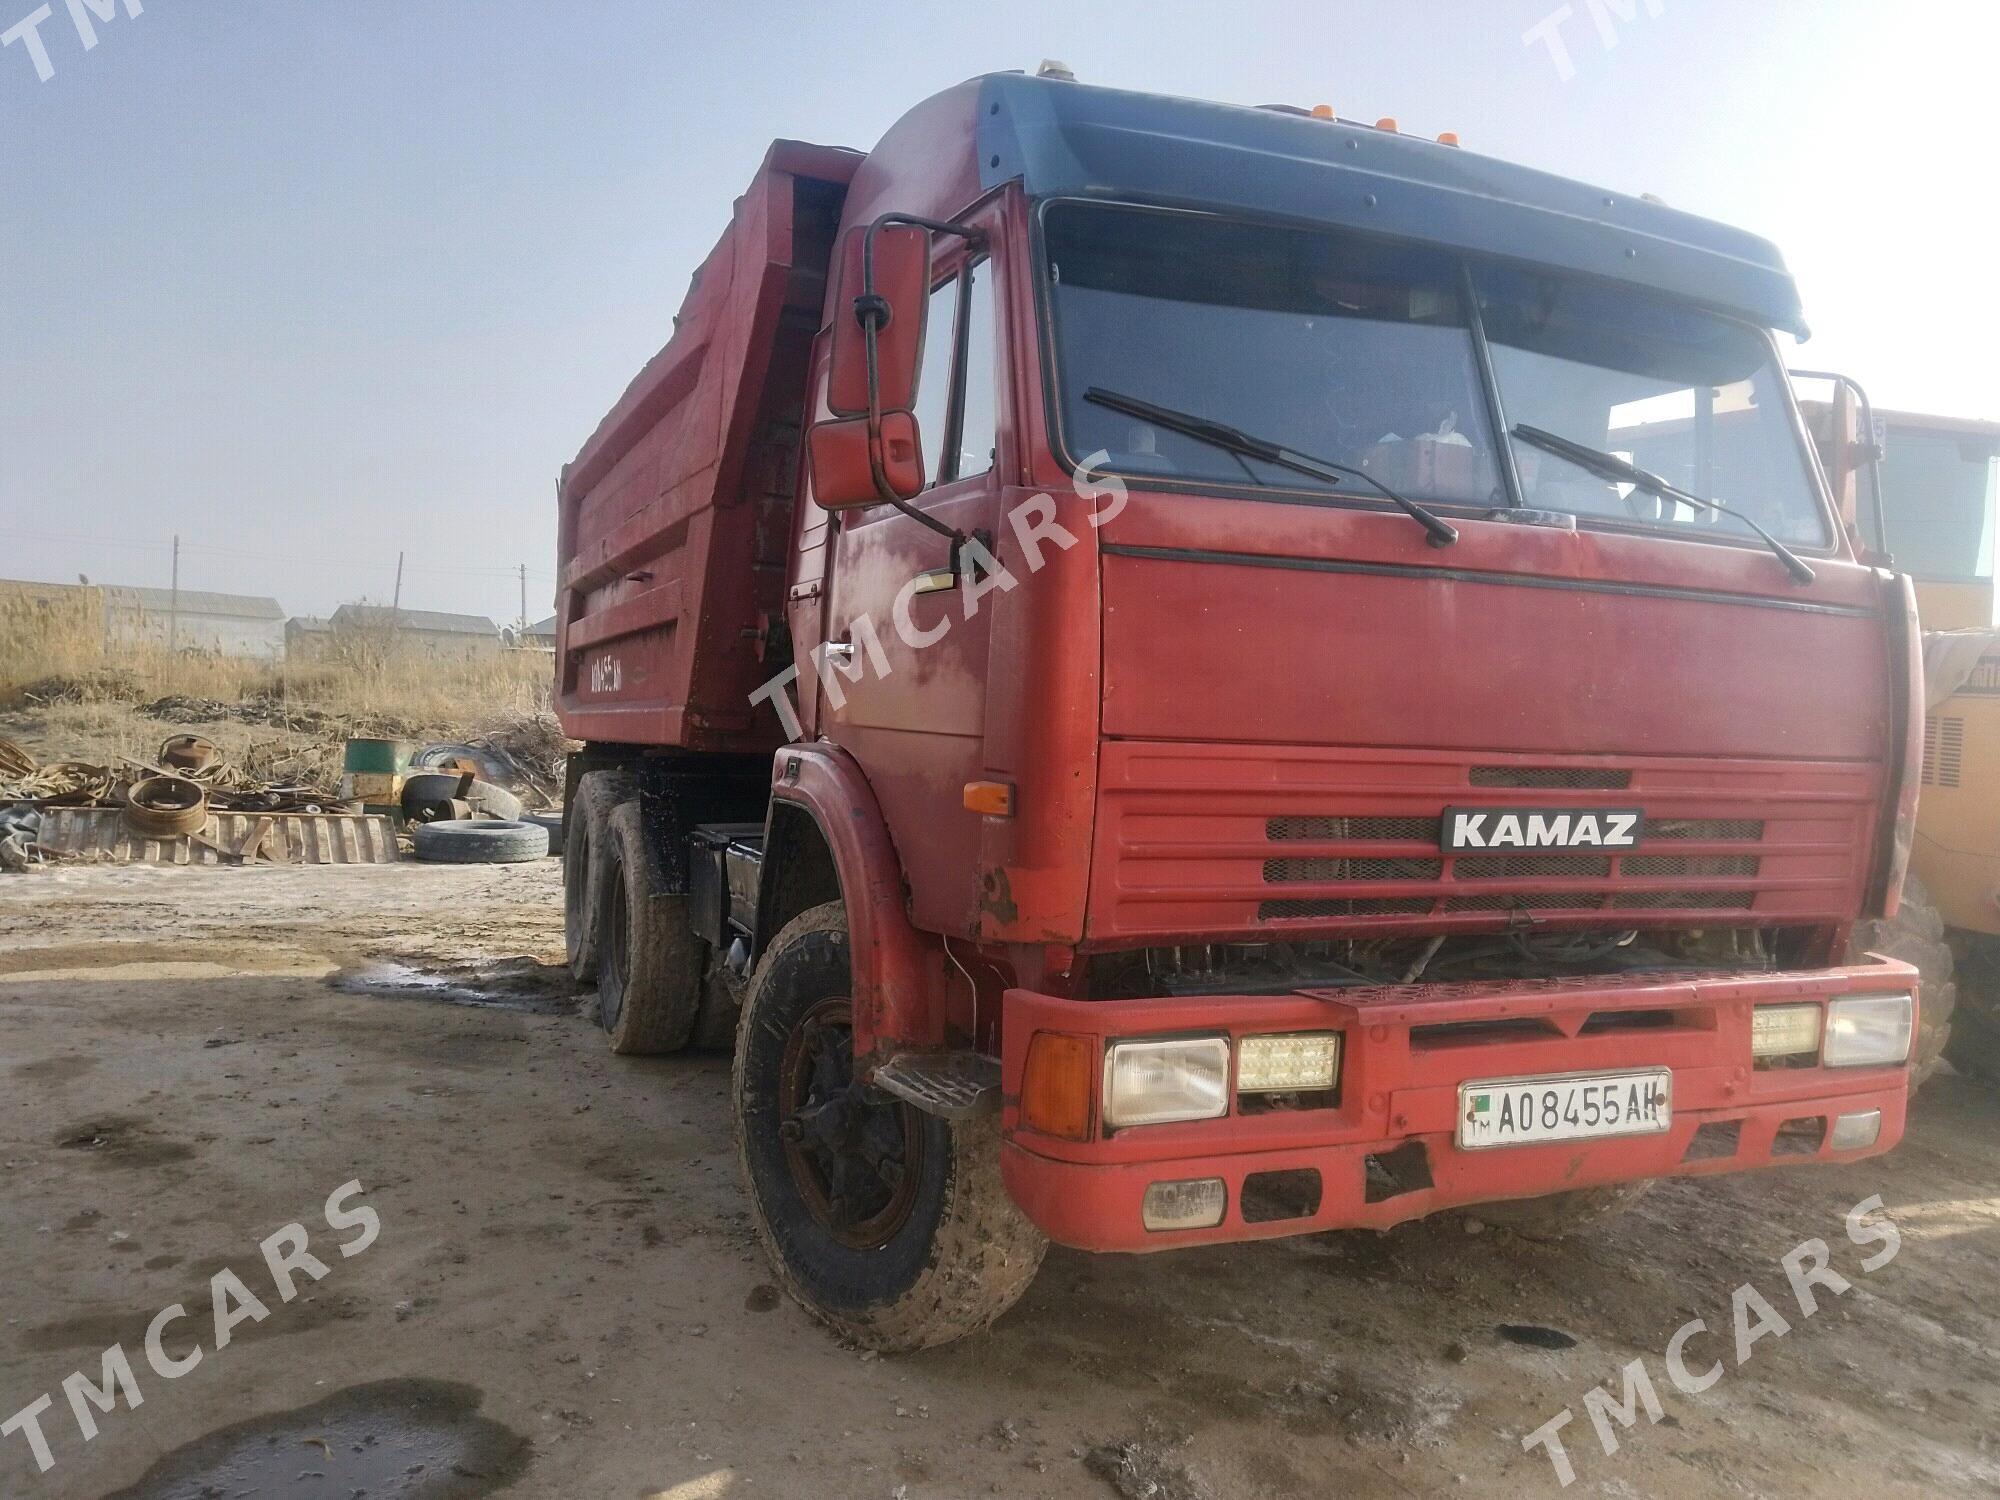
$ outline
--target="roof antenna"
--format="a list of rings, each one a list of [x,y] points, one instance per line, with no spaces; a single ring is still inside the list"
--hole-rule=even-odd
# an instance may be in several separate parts
[[[1044,59],[1036,70],[1035,77],[1076,82],[1076,76],[1073,71],[1067,64],[1055,59]]]

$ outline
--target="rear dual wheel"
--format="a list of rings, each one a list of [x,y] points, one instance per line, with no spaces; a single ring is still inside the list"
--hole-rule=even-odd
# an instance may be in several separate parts
[[[836,901],[798,916],[777,935],[752,981],[739,1026],[734,1073],[737,1145],[758,1234],[780,1280],[811,1313],[854,1344],[890,1353],[941,1344],[986,1328],[1024,1294],[1041,1261],[1047,1242],[1012,1202],[1000,1178],[998,1128],[992,1120],[946,1122],[858,1082],[853,1049],[851,968],[844,907]]]
[[[642,805],[636,798],[613,807],[603,825],[605,856],[597,915],[599,1015],[615,1054],[644,1055],[679,1051],[689,1043],[699,1017],[707,950],[689,925],[686,895],[663,891],[644,825]]]

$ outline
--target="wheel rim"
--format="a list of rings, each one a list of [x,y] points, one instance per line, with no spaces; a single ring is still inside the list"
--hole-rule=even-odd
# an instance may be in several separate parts
[[[608,1031],[615,1028],[623,1007],[623,991],[627,968],[629,924],[623,868],[613,868],[608,896],[607,929],[602,936],[603,948],[600,958],[599,1002],[602,1025]]]
[[[788,1034],[780,1070],[780,1138],[792,1178],[814,1222],[841,1246],[862,1250],[878,1248],[894,1238],[910,1218],[923,1165],[924,1135],[917,1112],[909,1104],[874,1097],[854,1079],[850,1000],[834,996],[811,1006]]]

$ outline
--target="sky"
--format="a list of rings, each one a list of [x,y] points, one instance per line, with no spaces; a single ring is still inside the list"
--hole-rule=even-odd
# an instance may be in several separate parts
[[[677,0],[51,0],[39,69],[26,32],[0,51],[0,577],[166,586],[178,534],[182,587],[271,594],[295,615],[393,595],[400,552],[404,605],[516,618],[525,566],[529,617],[553,612],[556,476],[641,364],[664,343],[688,280],[775,136],[867,148],[911,104],[968,76],[1062,59],[1082,81],[1242,103],[1332,104],[1347,119],[1397,118],[1407,132],[1457,131],[1466,147],[1705,214],[1775,239],[1799,278],[1814,336],[1793,361],[1857,375],[1882,407],[2000,419],[1992,103],[2000,10],[1988,0],[1251,0],[1219,4],[1012,0],[1002,5],[679,4]],[[0,34],[31,18],[42,0],[0,0]]]

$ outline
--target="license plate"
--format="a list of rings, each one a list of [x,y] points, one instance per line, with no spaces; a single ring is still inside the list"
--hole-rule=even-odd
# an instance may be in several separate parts
[[[1457,1146],[1466,1149],[1665,1132],[1671,1125],[1672,1071],[1657,1068],[1608,1074],[1576,1074],[1536,1078],[1502,1079],[1460,1084],[1458,1098]]]

